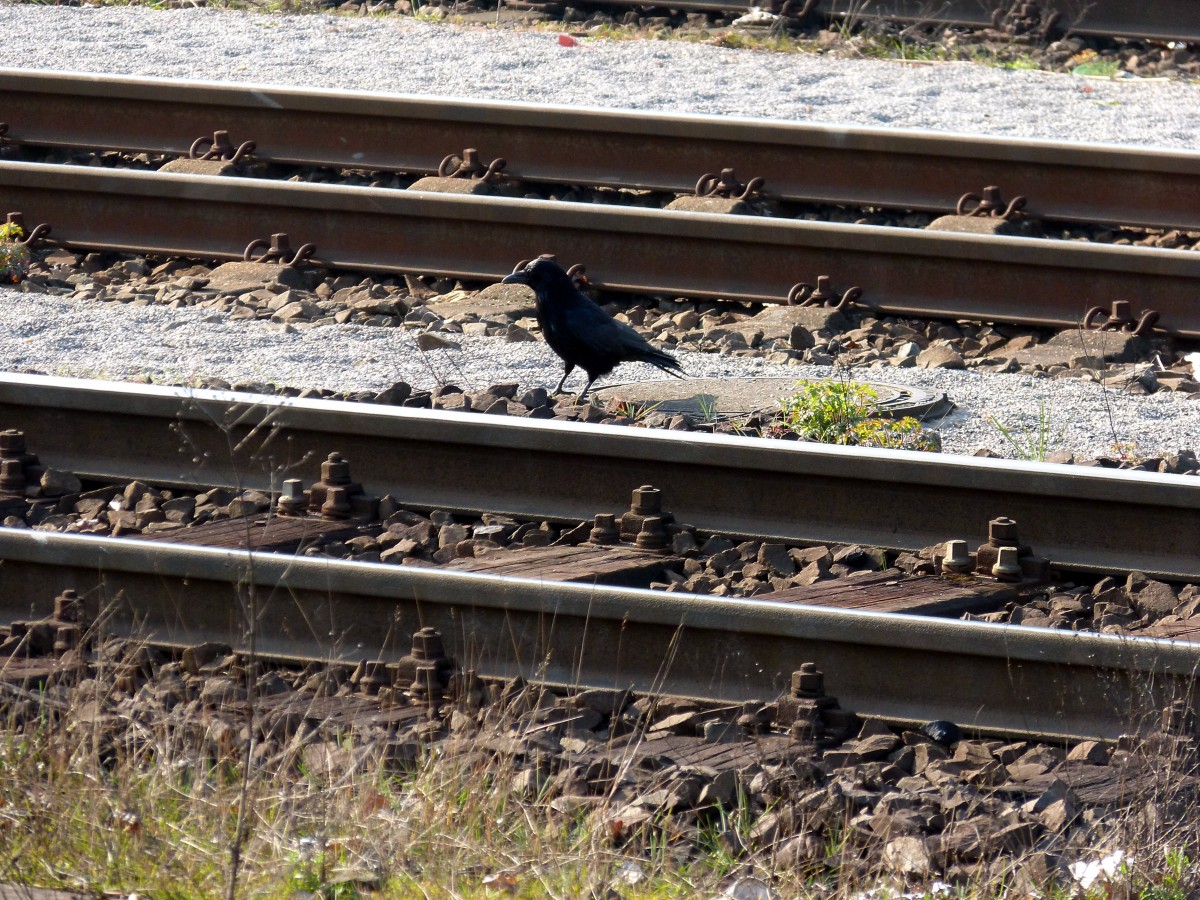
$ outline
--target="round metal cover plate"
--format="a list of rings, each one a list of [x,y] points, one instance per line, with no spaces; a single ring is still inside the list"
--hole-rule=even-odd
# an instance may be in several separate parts
[[[654,406],[654,411],[668,414],[683,413],[705,417],[746,415],[754,411],[777,406],[779,400],[796,392],[796,379],[778,378],[713,378],[709,379],[669,379],[621,384],[592,391],[596,398],[605,403],[632,403],[641,406]],[[897,418],[909,416],[924,420],[944,414],[954,407],[946,395],[908,386],[877,382],[860,382],[873,388],[879,396],[876,405],[882,414]]]

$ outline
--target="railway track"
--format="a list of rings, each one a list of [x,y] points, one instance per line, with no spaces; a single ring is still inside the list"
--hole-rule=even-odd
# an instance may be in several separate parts
[[[837,286],[861,285],[863,304],[880,313],[1075,327],[1089,309],[1132,298],[1137,318],[1153,309],[1163,330],[1186,337],[1200,335],[1200,318],[1188,298],[1200,275],[1200,256],[1184,251],[712,214],[204,176],[0,162],[0,187],[5,203],[70,247],[226,259],[241,257],[244,247],[280,231],[315,248],[313,260],[328,267],[497,280],[519,259],[544,251],[591,265],[593,283],[606,289],[785,304],[794,284],[828,274]],[[463,104],[196,84],[161,86],[134,79],[96,81],[62,74],[0,73],[0,85],[13,97],[8,138],[19,146],[110,146],[178,153],[216,125],[245,130],[267,159],[427,172],[462,143],[485,143],[506,154],[514,174],[534,180],[684,189],[703,171],[730,163],[764,178],[784,195],[833,202],[895,203],[909,207],[952,206],[959,193],[1002,167],[1037,198],[1030,208],[1044,215],[1087,215],[1098,220],[1136,219],[1196,226],[1196,154],[1021,144],[748,122],[543,110],[509,104],[478,110]],[[1097,198],[1117,197],[1127,214]]]
[[[788,201],[953,212],[961,195],[994,184],[1027,200],[1024,211],[1034,218],[1200,230],[1200,152],[932,133],[911,130],[801,124],[795,122],[558,107],[529,103],[471,101],[320,90],[0,69],[9,142],[39,147],[115,149],[186,156],[196,139],[226,130],[235,146],[252,140],[256,158],[285,164],[435,174],[446,157],[476,147],[484,160],[505,159],[505,173],[532,183],[611,186],[679,193],[691,192],[702,175],[731,166],[744,179],[763,178],[770,196]]]
[[[702,530],[793,542],[838,542],[912,551],[954,538],[982,543],[992,518],[1008,517],[1022,524],[1022,537],[1062,568],[1098,573],[1135,570],[1179,581],[1200,581],[1200,565],[1191,551],[1200,539],[1200,482],[1195,477],[743,438],[475,415],[447,415],[436,411],[5,374],[0,375],[0,422],[26,432],[30,443],[54,466],[103,482],[141,478],[165,485],[197,482],[275,491],[292,465],[314,466],[335,449],[354,462],[365,490],[422,508],[493,512],[530,517],[589,519],[642,483],[658,486],[676,517]],[[505,477],[464,479],[463,472],[503,472]]]
[[[28,615],[31,596],[52,596],[69,587],[110,612],[112,628],[176,646],[221,642],[244,647],[243,606],[251,596],[260,614],[259,652],[287,658],[387,660],[407,653],[409,635],[422,627],[437,627],[455,657],[486,675],[662,692],[731,702],[778,695],[801,662],[815,661],[826,673],[832,690],[856,711],[904,721],[949,718],[985,731],[1103,737],[1125,733],[1138,714],[1186,697],[1200,659],[1200,645],[1147,638],[1055,631],[527,578],[17,529],[0,529],[0,612],[8,622]],[[1200,488],[1183,478],[966,459],[932,464],[928,455],[678,435],[307,401],[13,376],[0,377],[0,421],[23,429],[44,463],[92,479],[278,488],[281,476],[313,465],[334,447],[353,457],[364,490],[388,493],[406,506],[584,519],[613,506],[624,486],[654,480],[677,518],[699,528],[796,541],[821,540],[915,546],[956,536],[976,537],[991,514],[1022,516],[1022,537],[1063,568],[1135,568],[1200,582],[1192,553]],[[463,478],[463,471],[506,472],[504,478]]]

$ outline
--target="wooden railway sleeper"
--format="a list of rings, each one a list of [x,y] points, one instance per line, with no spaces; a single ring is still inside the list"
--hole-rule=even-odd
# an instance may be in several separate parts
[[[1131,301],[1119,300],[1112,303],[1106,319],[1102,320],[1106,313],[1105,309],[1099,306],[1089,309],[1082,319],[1082,326],[1089,330],[1119,331],[1139,336],[1151,336],[1161,313],[1152,309],[1145,310],[1140,317],[1133,316]]]

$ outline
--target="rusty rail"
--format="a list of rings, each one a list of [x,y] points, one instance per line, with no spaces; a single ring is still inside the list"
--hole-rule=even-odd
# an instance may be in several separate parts
[[[510,272],[514,261],[549,251],[567,262],[585,262],[596,285],[614,290],[784,303],[792,286],[812,271],[863,286],[863,303],[883,313],[1026,323],[1073,328],[1091,308],[1126,298],[1159,312],[1158,326],[1175,334],[1200,336],[1200,307],[1191,301],[1200,279],[1200,254],[1179,251],[721,215],[438,194],[21,163],[0,163],[0,197],[32,223],[50,223],[55,239],[78,248],[236,259],[249,243],[276,232],[288,232],[297,244],[316,244],[316,260],[329,267],[390,272],[417,272],[493,281]]]
[[[774,698],[787,689],[789,673],[813,660],[826,674],[826,684],[845,706],[858,712],[911,721],[952,719],[965,726],[1008,733],[1112,738],[1135,730],[1175,697],[1198,705],[1192,686],[1200,661],[1200,645],[1098,634],[1086,634],[576,584],[558,584],[425,569],[156,544],[142,541],[0,529],[0,620],[27,619],[31,600],[74,588],[95,613],[104,608],[107,632],[184,645],[216,640],[245,649],[247,612],[253,607],[259,627],[257,651],[270,656],[395,662],[408,651],[410,633],[429,625],[442,631],[450,655],[484,675],[738,701]]]
[[[0,373],[0,424],[25,430],[29,444],[45,464],[93,478],[191,485],[224,485],[278,490],[282,479],[314,475],[328,452],[342,452],[367,490],[419,508],[485,510],[534,518],[586,518],[621,507],[639,484],[655,484],[675,519],[702,529],[787,541],[856,543],[913,550],[955,538],[983,544],[989,519],[1007,515],[1019,522],[1021,539],[1060,566],[1104,572],[1135,570],[1178,580],[1200,581],[1200,478],[952,456],[544,421]]]
[[[992,184],[1028,198],[1027,214],[1048,219],[1200,229],[1200,152],[1067,143],[731,118],[577,109],[518,103],[491,103],[333,91],[0,69],[0,88],[10,140],[41,146],[108,148],[186,154],[199,136],[227,130],[235,142],[254,141],[257,157],[281,162],[436,174],[443,158],[471,146],[488,158],[504,157],[508,173],[536,182],[628,186],[690,193],[700,175],[733,166],[742,177],[764,177],[768,193],[783,199],[949,212],[964,193]]]

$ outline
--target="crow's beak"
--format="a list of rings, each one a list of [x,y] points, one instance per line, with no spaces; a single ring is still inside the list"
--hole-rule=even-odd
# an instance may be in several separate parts
[[[529,279],[527,274],[523,271],[517,271],[503,278],[501,283],[506,284],[518,284],[529,285]]]

